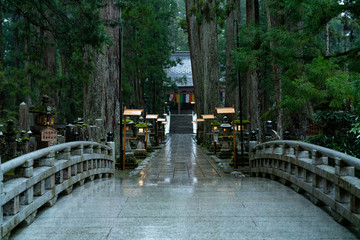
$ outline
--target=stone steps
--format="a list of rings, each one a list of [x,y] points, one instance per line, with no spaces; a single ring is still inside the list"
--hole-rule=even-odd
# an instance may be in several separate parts
[[[193,132],[192,115],[190,114],[171,114],[170,123],[170,133],[173,134],[192,134]]]

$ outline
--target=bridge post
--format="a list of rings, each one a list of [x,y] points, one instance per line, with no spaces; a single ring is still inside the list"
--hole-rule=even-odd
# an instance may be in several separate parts
[[[109,155],[111,154],[114,160],[115,158],[115,142],[107,142],[106,145],[110,147],[112,150],[110,154]]]
[[[328,165],[328,157],[322,156],[317,150],[313,150],[312,153],[312,164],[315,165]]]
[[[340,177],[345,176],[350,176],[354,177],[355,175],[355,168],[353,167],[347,166],[345,162],[341,159],[336,157],[335,160],[335,165],[336,163],[335,170],[335,174]],[[335,188],[335,199],[337,202],[344,203],[349,203],[350,201],[350,196],[349,192],[344,189],[343,189],[338,185],[336,185]]]

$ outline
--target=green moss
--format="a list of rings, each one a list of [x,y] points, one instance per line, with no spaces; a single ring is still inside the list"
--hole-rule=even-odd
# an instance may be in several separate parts
[[[221,124],[219,122],[215,122],[213,123],[212,121],[211,125],[214,126],[219,126]]]
[[[148,126],[144,123],[139,124],[141,123],[137,124],[136,123],[135,127],[142,128],[146,127]]]
[[[35,113],[47,113],[47,106],[41,105],[37,105],[39,106],[36,106],[30,110],[30,112]],[[51,114],[58,114],[58,113],[54,107],[51,107]]]
[[[248,124],[251,122],[247,120],[242,120],[242,123],[243,125]],[[240,120],[235,120],[235,124],[240,124]]]

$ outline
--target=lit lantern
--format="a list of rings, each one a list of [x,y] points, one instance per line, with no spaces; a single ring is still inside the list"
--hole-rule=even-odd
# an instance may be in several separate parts
[[[236,131],[239,132],[244,130],[244,125],[239,124],[241,123],[236,123]]]
[[[228,123],[223,123],[224,124],[221,124],[220,128],[221,126],[222,130],[223,136],[228,136],[232,126]]]
[[[223,121],[224,122],[220,125],[222,132],[221,130],[222,136],[228,137],[227,136],[232,133],[230,133],[232,126],[226,121],[228,120],[226,116],[224,116]]]
[[[134,124],[134,122],[129,118],[131,117],[127,117],[126,120],[126,126],[125,131],[128,132],[129,132]]]
[[[144,118],[142,117],[140,117],[139,120],[140,121],[138,125],[137,123],[138,132],[139,135],[144,135],[146,130],[146,124],[143,122]]]
[[[229,143],[228,142],[231,135],[231,131],[232,127],[227,121],[227,118],[228,117],[224,116],[224,123],[223,123],[220,125],[221,129],[221,134],[223,139],[221,149],[221,151],[229,151],[230,149]]]
[[[54,118],[52,114],[51,113],[51,108],[49,105],[47,108],[47,113],[43,115],[40,115],[38,118],[38,124],[44,126],[52,126],[54,123]]]

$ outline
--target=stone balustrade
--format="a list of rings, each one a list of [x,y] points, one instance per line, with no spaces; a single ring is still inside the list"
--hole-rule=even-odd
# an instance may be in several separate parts
[[[0,239],[7,239],[10,234],[11,230],[21,223],[31,224],[35,217],[38,209],[43,206],[53,206],[56,202],[57,198],[60,193],[71,194],[74,185],[83,185],[86,180],[93,180],[96,178],[108,177],[114,174],[115,168],[115,147],[113,141],[105,145],[94,142],[84,142],[73,142],[61,144],[39,150],[29,153],[8,161],[0,165],[1,169],[0,176],[0,187],[1,195],[0,199],[2,210],[0,214],[1,233]],[[10,180],[3,182],[4,176],[8,174],[14,175]]]
[[[331,212],[335,220],[341,223],[351,222],[355,226],[360,226],[360,179],[355,176],[355,169],[360,171],[360,159],[329,149],[315,145],[302,142],[292,141],[273,141],[257,145],[252,149],[250,158],[251,174],[253,176],[269,177],[291,187],[296,191],[306,195],[315,205],[325,205]]]

